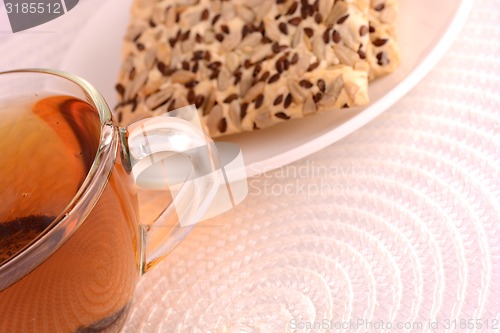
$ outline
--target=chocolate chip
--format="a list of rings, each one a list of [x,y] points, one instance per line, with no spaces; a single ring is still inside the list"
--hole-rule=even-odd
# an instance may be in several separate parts
[[[362,59],[366,59],[366,53],[364,51],[360,50],[359,49],[358,54],[361,60]]]
[[[346,14],[346,15],[338,19],[336,23],[338,24],[342,24],[348,19],[349,15],[350,14]]]
[[[205,116],[206,116],[210,113],[207,107],[207,105],[205,105],[202,110],[202,115]]]
[[[316,13],[315,17],[314,18],[315,22],[318,24],[322,22],[323,20],[323,18],[321,14],[320,13]]]
[[[257,31],[262,33],[263,35],[265,32],[265,26],[262,20],[257,28]]]
[[[216,70],[211,73],[213,74],[210,74],[209,79],[211,80],[215,80],[219,78],[220,70]]]
[[[341,37],[340,33],[336,30],[333,30],[332,35],[332,39],[335,43],[339,43],[341,41]]]
[[[313,96],[313,99],[316,104],[317,103],[322,99],[323,95],[323,94],[319,92],[317,93]]]
[[[185,84],[184,86],[189,89],[192,88],[193,88],[200,82],[196,80],[192,80],[186,83]]]
[[[260,64],[256,64],[258,65],[255,65],[255,67],[253,71],[252,76],[255,77],[258,75],[259,75],[260,71],[262,70],[262,66]]]
[[[280,46],[278,42],[274,42],[272,46],[272,51],[275,53],[279,53],[280,51]]]
[[[293,65],[295,65],[299,60],[299,56],[296,52],[292,57],[290,64]]]
[[[304,79],[302,80],[300,80],[299,83],[300,86],[307,89],[311,88],[313,85],[313,83],[308,80]]]
[[[212,26],[214,26],[220,18],[221,16],[222,15],[219,14],[215,15],[211,22]]]
[[[302,21],[302,18],[300,17],[295,17],[291,19],[287,22],[290,24],[294,26],[298,26]]]
[[[168,68],[166,64],[160,61],[157,65],[158,70],[165,76],[169,76],[173,74],[176,70],[175,68]]]
[[[282,22],[278,25],[279,29],[283,34],[288,35],[288,28],[286,23]]]
[[[122,84],[118,83],[115,87],[116,91],[123,97],[125,91],[125,87]]]
[[[242,39],[243,39],[251,32],[249,27],[248,24],[245,24],[242,29]]]
[[[197,73],[199,68],[199,66],[198,62],[195,62],[193,66],[191,71],[194,73]]]
[[[208,9],[204,9],[201,15],[201,20],[203,21],[208,19],[209,17],[209,13]]]
[[[276,117],[284,120],[289,120],[291,117],[286,114],[287,113],[281,112],[279,112],[275,114]]]
[[[223,118],[219,121],[218,126],[218,128],[219,132],[223,133],[226,132],[227,128],[227,122],[225,118]]]
[[[137,95],[136,98],[135,96],[131,103],[131,111],[134,112],[136,111],[138,103],[137,99]]]
[[[240,71],[236,71],[234,74],[234,84],[237,85],[241,80],[242,76],[242,72]]]
[[[182,34],[181,39],[181,41],[185,41],[189,39],[190,35],[190,32],[192,31],[189,30],[187,31],[186,32]]]
[[[218,78],[219,76],[220,70],[216,69],[212,72],[208,78],[211,80],[214,80]]]
[[[313,16],[314,14],[314,7],[310,5],[308,5],[307,8],[307,12],[308,16]]]
[[[203,104],[205,100],[205,97],[202,95],[197,95],[195,99],[195,102],[194,103],[197,108],[200,108]]]
[[[376,56],[378,65],[382,66],[386,65],[390,63],[390,61],[387,57],[386,53],[384,52],[379,52]]]
[[[176,99],[173,99],[170,103],[168,107],[167,111],[171,111],[175,110],[175,107]]]
[[[277,63],[276,61],[275,67],[278,72],[278,73],[282,73],[285,69],[284,62],[282,59],[278,59]]]
[[[138,44],[136,46],[139,51],[143,51],[145,48],[144,44],[140,43],[136,43]]]
[[[271,72],[268,71],[264,72],[264,73],[259,80],[260,81],[264,82],[267,81],[270,75],[270,73]]]
[[[224,24],[220,26],[221,29],[224,33],[229,34],[230,32],[229,27],[225,24]]]
[[[371,43],[374,45],[378,47],[385,45],[387,43],[388,39],[383,39],[379,38],[375,40]]]
[[[187,99],[189,104],[195,104],[196,99],[196,95],[193,89],[189,89],[188,93],[187,94]]]
[[[306,19],[308,15],[308,11],[307,4],[305,7],[304,4],[301,8],[301,17],[304,19]]]
[[[310,39],[314,34],[314,30],[311,28],[307,27],[305,29],[304,27],[304,32]]]
[[[323,79],[319,79],[317,82],[317,85],[319,89],[322,93],[324,93],[326,89],[326,84],[324,80]]]
[[[365,25],[362,25],[359,30],[359,32],[360,36],[364,36],[365,35],[369,32],[369,28]]]
[[[269,81],[268,79],[268,84],[271,84],[279,80],[280,79],[280,75],[281,74],[277,73],[270,77]]]
[[[287,109],[291,104],[293,99],[291,94],[289,93],[286,97],[284,103],[284,108]]]
[[[133,42],[137,42],[137,41],[142,35],[142,33],[139,33],[133,40]]]
[[[289,69],[290,63],[291,62],[287,59],[284,59],[283,63],[284,65],[284,69],[285,71]]]
[[[160,61],[157,65],[158,70],[163,74],[161,75],[167,76],[171,75],[171,69],[167,67],[164,63]]]
[[[193,53],[192,60],[195,61],[204,59],[205,55],[205,51],[201,50],[197,51],[196,51]]]
[[[207,67],[212,70],[215,70],[220,68],[222,64],[220,61],[217,61],[210,63]]]
[[[259,109],[262,105],[264,101],[264,96],[263,94],[259,94],[255,100],[255,109]]]
[[[167,98],[166,100],[155,106],[154,107],[152,110],[155,111],[153,110],[157,110],[159,109],[165,105],[169,102],[170,102],[171,98]]]
[[[380,4],[375,7],[374,6],[375,11],[381,11],[385,9],[385,4],[383,3],[381,4]]]
[[[220,42],[222,42],[224,39],[224,35],[220,33],[217,33],[215,36],[216,39]]]
[[[130,81],[134,80],[134,79],[136,75],[136,71],[135,67],[133,67],[130,72],[129,75],[129,80],[132,80]]]
[[[283,100],[283,95],[281,94],[278,96],[277,96],[273,103],[274,106],[281,104]]]
[[[323,34],[323,40],[325,44],[328,44],[330,41],[331,28],[327,28]]]
[[[307,71],[310,71],[308,72],[315,70],[320,64],[320,62],[318,61],[312,64],[308,67]]]
[[[298,3],[297,2],[293,2],[292,5],[291,5],[286,13],[287,16],[289,16],[293,15],[296,11],[298,7]]]
[[[261,42],[265,44],[268,44],[273,42],[273,40],[272,40],[268,37],[267,36],[263,36]]]
[[[244,119],[247,113],[248,105],[248,103],[244,103],[241,105],[240,114],[240,119]]]
[[[137,108],[137,97],[136,95],[132,101],[130,101],[130,104],[132,104],[132,112],[134,112]]]
[[[223,102],[227,104],[229,104],[233,101],[237,99],[238,99],[239,95],[235,93],[234,93],[230,95],[225,98]]]

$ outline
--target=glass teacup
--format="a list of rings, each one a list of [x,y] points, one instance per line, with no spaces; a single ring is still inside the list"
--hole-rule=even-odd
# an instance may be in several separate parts
[[[86,81],[70,74],[57,71],[32,69],[0,73],[0,205],[0,332],[117,332],[123,325],[138,278],[181,241],[212,200],[217,178],[218,159],[210,139],[198,128],[186,120],[172,117],[158,117],[142,121],[127,128],[119,128],[113,122],[111,112],[100,94]],[[149,224],[139,220],[134,167],[144,168],[158,153],[177,153],[189,160],[193,172],[202,175],[196,182],[183,180],[174,202],[165,203],[166,209],[157,220]]]

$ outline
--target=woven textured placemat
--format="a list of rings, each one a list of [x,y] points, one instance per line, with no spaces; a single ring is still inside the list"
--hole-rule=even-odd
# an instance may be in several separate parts
[[[500,101],[500,0],[477,0],[465,28],[447,55],[423,81],[396,105],[362,129],[324,150],[296,163],[249,180],[250,193],[245,202],[227,214],[200,224],[170,256],[140,281],[125,332],[276,332],[357,331],[388,331],[389,322],[394,331],[446,331],[497,331],[500,326]],[[14,51],[17,42],[0,35],[0,42],[5,47],[0,55],[0,67],[56,66],[61,57],[47,45],[52,36],[48,33]],[[70,45],[71,36],[100,1],[82,1],[80,13],[67,23],[67,33],[57,35],[59,46]],[[20,59],[19,52],[29,55]]]

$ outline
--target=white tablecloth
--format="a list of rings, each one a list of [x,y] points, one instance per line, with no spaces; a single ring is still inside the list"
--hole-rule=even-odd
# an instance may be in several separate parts
[[[317,330],[343,327],[350,331],[381,331],[385,328],[413,327],[413,331],[444,331],[446,326],[462,331],[493,331],[500,328],[500,91],[500,0],[477,0],[465,28],[451,49],[430,74],[396,105],[368,125],[337,143],[296,163],[249,180],[250,194],[244,203],[225,215],[200,224],[166,260],[141,280],[125,332],[265,332],[310,331],[306,328],[315,323]],[[18,67],[57,67],[74,35],[100,4],[99,0],[87,0],[65,17],[60,18],[65,31],[37,33],[0,33],[0,70]]]

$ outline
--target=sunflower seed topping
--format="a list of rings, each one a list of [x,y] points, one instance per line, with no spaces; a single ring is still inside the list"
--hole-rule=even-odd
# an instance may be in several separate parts
[[[199,109],[204,127],[212,137],[268,127],[278,122],[344,106],[360,105],[367,102],[368,75],[375,75],[387,68],[392,68],[397,62],[391,30],[384,25],[394,21],[395,7],[386,0],[250,0],[240,1],[162,0],[133,0],[132,21],[126,33],[124,49],[124,60],[116,89],[120,102],[116,109],[120,121],[125,123],[143,116],[155,115],[193,103]]]

